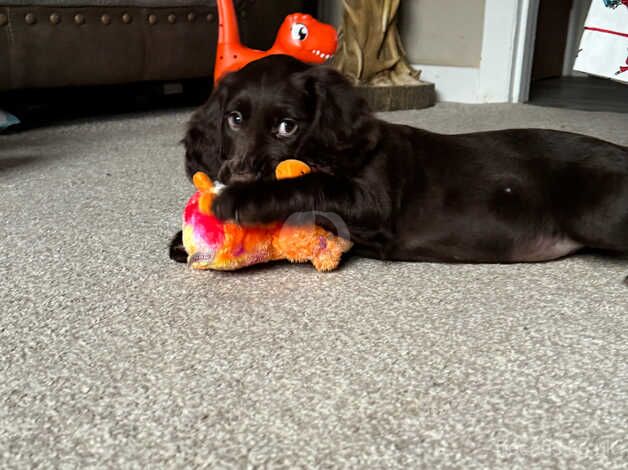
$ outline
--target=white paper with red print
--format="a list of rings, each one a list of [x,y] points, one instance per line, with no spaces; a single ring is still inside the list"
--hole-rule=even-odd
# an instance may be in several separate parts
[[[614,6],[605,6],[611,2],[603,0],[593,0],[586,20],[578,54],[574,66],[575,70],[628,83],[628,0],[616,1]]]

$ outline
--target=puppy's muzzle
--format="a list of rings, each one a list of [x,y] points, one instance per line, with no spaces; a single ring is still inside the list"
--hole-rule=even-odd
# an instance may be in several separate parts
[[[224,184],[239,183],[243,183],[250,182],[256,180],[258,175],[253,171],[247,168],[242,165],[237,165],[237,166],[226,164],[220,170],[218,174],[218,180]]]

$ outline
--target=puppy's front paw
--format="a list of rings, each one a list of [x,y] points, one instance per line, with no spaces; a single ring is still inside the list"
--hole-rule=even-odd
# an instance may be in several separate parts
[[[246,185],[241,185],[235,184],[226,188],[215,198],[212,208],[215,216],[219,219],[225,221],[232,221],[242,225],[254,225],[260,223],[258,215],[258,202],[256,202],[255,191]]]
[[[212,205],[212,211],[217,218],[223,221],[237,221],[237,217],[238,195],[236,190],[232,186],[224,189],[215,198]]]

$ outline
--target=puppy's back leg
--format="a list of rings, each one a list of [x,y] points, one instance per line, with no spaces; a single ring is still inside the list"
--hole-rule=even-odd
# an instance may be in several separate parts
[[[187,262],[187,253],[183,245],[182,231],[178,231],[171,241],[169,247],[169,257],[176,262],[185,263]]]
[[[615,174],[601,175],[590,174],[586,183],[582,180],[583,184],[580,188],[579,194],[575,196],[573,202],[574,206],[566,210],[567,213],[571,212],[570,216],[565,219],[566,233],[574,240],[588,247],[593,248],[628,254],[628,174]]]

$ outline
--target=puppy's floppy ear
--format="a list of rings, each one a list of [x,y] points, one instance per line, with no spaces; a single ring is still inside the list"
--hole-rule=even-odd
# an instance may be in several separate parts
[[[307,93],[310,104],[315,110],[314,117],[303,141],[300,153],[308,153],[321,154],[321,152],[337,156],[345,153],[347,157],[343,162],[335,162],[349,167],[360,164],[355,160],[359,155],[364,155],[375,147],[379,138],[379,127],[366,102],[357,92],[348,80],[339,72],[329,67],[315,66],[307,70],[293,75],[294,85]]]
[[[182,141],[185,147],[185,166],[187,175],[191,178],[195,172],[200,171],[206,172],[212,179],[216,179],[223,160],[222,124],[225,104],[228,93],[228,88],[223,79],[213,91],[207,102],[194,112],[189,122],[185,136]]]

